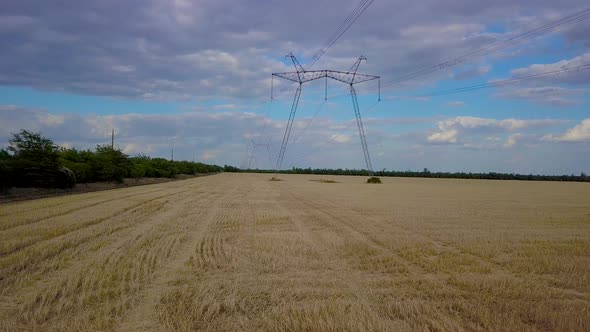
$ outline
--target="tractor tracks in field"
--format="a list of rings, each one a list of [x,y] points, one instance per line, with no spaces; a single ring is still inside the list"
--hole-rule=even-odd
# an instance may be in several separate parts
[[[117,330],[132,331],[158,330],[157,313],[157,307],[162,297],[174,287],[174,283],[186,269],[188,264],[198,252],[211,254],[214,250],[216,254],[219,249],[204,250],[205,247],[217,247],[217,240],[204,241],[207,237],[207,229],[215,219],[218,214],[221,204],[239,188],[234,187],[228,190],[218,189],[216,194],[209,194],[208,198],[195,208],[188,209],[194,213],[186,216],[181,223],[185,225],[183,239],[179,246],[152,276],[139,298],[139,304],[130,310],[119,323]]]
[[[5,248],[0,252],[0,259],[26,249],[31,246],[42,244],[43,242],[61,238],[70,234],[87,230],[89,227],[93,227],[111,219],[134,213],[139,209],[150,203],[171,196],[168,193],[163,195],[152,197],[148,194],[145,194],[147,199],[132,203],[116,210],[105,215],[78,222],[73,222],[63,226],[59,225],[42,233],[32,229],[27,230],[32,235],[26,240],[19,241],[21,242]],[[188,189],[183,191],[173,194],[181,194],[192,190]],[[21,237],[25,237],[21,234],[15,234]],[[134,198],[142,195],[133,195]]]
[[[80,286],[101,282],[98,278],[103,274],[108,274],[109,265],[112,271],[117,271],[131,264],[127,256],[136,257],[133,265],[135,270],[129,270],[123,280],[126,285],[122,294],[128,293],[124,304],[119,304],[112,310],[123,311],[136,301],[129,297],[141,290],[160,266],[166,264],[185,240],[187,226],[182,224],[195,208],[203,208],[205,205],[196,202],[208,201],[211,197],[210,193],[201,191],[197,192],[192,188],[149,199],[140,206],[108,220],[113,228],[103,232],[103,227],[90,234],[87,234],[77,242],[77,246],[67,250],[55,251],[53,256],[76,255],[71,251],[78,248],[83,257],[79,257],[70,264],[57,263],[59,269],[43,272],[43,280],[21,287],[18,292],[14,289],[3,296],[2,301],[7,306],[0,306],[0,312],[18,312],[19,308],[43,305],[38,303],[39,299],[70,297],[75,301],[78,295],[71,293],[72,283]],[[37,263],[37,269],[42,268],[38,264],[45,264],[50,261],[50,257],[44,257]],[[150,206],[149,202],[153,202],[166,196],[166,199]],[[27,278],[35,271],[28,269]],[[21,294],[16,297],[9,295],[13,293]],[[115,278],[124,278],[121,274]],[[101,306],[100,302],[94,304]]]
[[[436,288],[438,292],[443,291],[449,296],[452,294],[467,301],[478,301],[477,298],[468,296],[465,290],[447,281],[452,274],[446,273],[438,274],[446,277],[442,279],[437,279],[435,275],[424,269],[422,265],[407,259],[391,248],[386,246],[373,238],[371,232],[364,230],[361,226],[363,220],[371,219],[374,222],[382,222],[373,217],[358,212],[349,207],[347,207],[325,200],[321,200],[303,199],[294,195],[294,199],[301,201],[307,208],[322,216],[333,223],[336,227],[341,226],[346,230],[356,239],[361,242],[368,243],[370,247],[379,252],[386,255],[393,255],[397,260],[401,262],[410,275],[421,276],[421,279]],[[563,294],[566,298],[577,300],[583,299],[583,294],[576,291],[572,291],[548,285],[544,285],[549,289],[557,291]],[[433,243],[438,247],[453,251],[463,254],[455,248],[447,246],[425,235],[407,230],[394,224],[395,227],[408,233],[420,236]],[[516,276],[512,272],[504,270],[500,265],[496,267],[494,263],[483,260],[477,256],[472,257],[483,263],[492,264],[497,271],[526,284],[527,279]],[[470,320],[462,322],[454,319],[454,323],[456,327],[470,329],[477,325],[470,325],[479,323],[472,316]],[[521,323],[533,329],[538,329],[543,327],[532,321],[522,320]],[[455,316],[440,307],[439,312],[451,319]],[[491,306],[486,306],[487,309],[491,315],[498,309]],[[350,221],[355,218],[360,222],[358,224]],[[325,205],[330,206],[327,209]],[[464,323],[468,323],[467,327]]]
[[[483,258],[477,255],[467,252],[462,251],[455,247],[424,234],[404,227],[398,224],[387,223],[386,226],[394,227],[403,232],[415,236],[424,240],[440,252],[448,252],[455,255],[465,257],[476,262],[486,270],[493,271],[513,280],[515,280],[525,285],[529,282],[526,277],[517,275],[500,264]],[[343,207],[333,202],[326,201],[325,204],[330,204],[330,210],[336,210],[343,214],[356,216],[361,220],[369,220],[375,225],[383,225],[384,221],[380,218],[369,215],[370,214],[360,212],[351,207]],[[554,292],[563,294],[564,297],[571,300],[582,300],[589,301],[590,295],[579,291],[575,289],[570,289],[552,286],[547,282],[543,282],[544,287]],[[391,249],[371,237],[370,233],[362,230],[357,227],[355,229],[363,234],[375,244],[391,251]],[[383,227],[384,231],[388,227]]]
[[[24,248],[18,251],[0,258],[1,273],[0,284],[2,289],[12,288],[11,293],[15,291],[14,284],[19,278],[18,276],[26,274],[26,279],[33,280],[35,275],[39,273],[45,275],[67,271],[69,263],[59,261],[59,257],[76,257],[74,267],[84,265],[86,261],[84,257],[91,260],[108,255],[109,250],[120,250],[121,246],[139,240],[145,229],[146,225],[165,210],[164,207],[177,195],[162,195],[146,200],[105,217],[98,218],[98,223],[94,219],[91,226],[78,229],[69,233],[46,239],[30,244],[29,248]],[[123,235],[126,230],[135,230],[136,236],[130,242],[127,237],[116,241],[117,237]]]
[[[373,306],[367,295],[367,290],[357,273],[350,273],[352,268],[348,262],[334,252],[332,248],[325,244],[322,238],[316,232],[311,230],[308,224],[312,219],[325,223],[326,219],[318,217],[315,207],[309,214],[309,205],[297,198],[291,191],[284,190],[290,200],[285,200],[291,204],[284,203],[286,206],[282,208],[289,211],[289,216],[293,219],[298,230],[302,235],[303,240],[310,246],[318,247],[317,251],[321,261],[326,262],[330,266],[331,276],[342,283],[352,292],[351,295],[358,301],[362,301],[368,308]],[[325,230],[334,231],[338,231],[332,228],[325,228]]]
[[[94,196],[77,201],[69,202],[71,201],[66,201],[56,204],[47,205],[35,210],[35,214],[43,213],[46,210],[58,208],[64,205],[70,204],[83,203],[89,201],[91,203],[53,212],[37,217],[24,218],[19,220],[19,214],[25,214],[31,211],[8,212],[0,216],[1,217],[10,214],[14,221],[12,222],[8,222],[0,223],[0,232],[16,227],[26,226],[47,220],[56,217],[65,216],[74,212],[79,211],[98,206],[108,203],[132,198],[140,196],[153,194],[168,190],[171,188],[160,188],[155,190],[136,192],[125,195],[112,197],[94,202],[92,200],[98,196]]]
[[[404,258],[394,251],[372,238],[370,233],[361,229],[357,224],[347,221],[352,216],[359,214],[345,207],[338,205],[336,209],[337,213],[332,212],[332,208],[327,208],[316,201],[312,202],[307,199],[303,199],[292,194],[294,200],[300,201],[305,208],[329,223],[336,229],[344,231],[350,236],[361,244],[367,244],[371,250],[386,256],[390,255],[395,257],[396,261],[402,263],[402,268],[397,269],[405,272],[398,275],[404,278],[408,278],[412,276],[420,276],[420,280],[429,284],[436,289],[440,290],[444,289],[448,293],[461,297],[464,292],[460,289],[436,279],[419,265]],[[456,319],[441,308],[437,308],[434,310],[451,321],[455,329],[466,329],[465,322]],[[395,274],[385,273],[378,273],[372,276],[372,277],[383,278],[395,278]],[[367,216],[362,216],[358,218],[361,222]],[[371,277],[371,272],[370,270],[364,273],[369,273],[366,277]],[[324,204],[325,200],[320,203]]]

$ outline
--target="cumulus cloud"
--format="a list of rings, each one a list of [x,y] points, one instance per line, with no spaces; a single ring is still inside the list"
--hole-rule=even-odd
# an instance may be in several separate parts
[[[320,4],[310,0],[278,3],[229,0],[177,1],[144,0],[116,1],[66,1],[62,7],[46,1],[37,2],[5,0],[0,6],[0,84],[31,87],[46,90],[151,100],[186,100],[192,98],[259,98],[268,94],[270,72],[290,70],[280,57],[291,51],[308,59],[337,28],[358,2],[329,0]],[[544,1],[521,0],[476,2],[468,0],[448,2],[426,0],[415,4],[397,1],[376,2],[329,51],[317,66],[346,69],[361,51],[370,59],[362,70],[393,78],[440,62],[506,37],[502,34],[486,31],[489,25],[505,24],[513,31],[539,23],[539,19],[560,17],[585,4],[584,0]],[[456,78],[480,75],[488,70],[486,65],[458,72]],[[292,14],[302,8],[315,8],[306,12],[305,24],[296,24]],[[581,31],[568,31],[569,40],[577,42],[585,35]],[[535,17],[532,23],[520,17]],[[390,13],[397,13],[393,21]]]
[[[365,125],[370,151],[376,169],[421,169],[425,167],[442,170],[511,171],[546,173],[569,173],[590,170],[582,168],[590,163],[584,151],[585,144],[572,144],[548,150],[550,140],[572,139],[580,136],[577,131],[587,132],[589,120],[561,135],[540,141],[540,137],[556,131],[553,125],[560,127],[567,121],[540,119],[534,120],[459,117],[450,119],[420,118],[395,122],[395,127],[405,131],[393,132],[383,130],[377,121]],[[6,144],[11,134],[22,128],[42,132],[58,144],[79,149],[93,148],[98,144],[110,144],[111,129],[115,128],[115,144],[128,154],[144,153],[154,157],[169,158],[173,147],[175,159],[182,160],[194,159],[220,164],[241,165],[247,156],[248,147],[253,139],[258,143],[270,143],[273,161],[276,157],[284,129],[285,120],[275,120],[250,113],[223,111],[213,113],[191,112],[161,115],[153,114],[84,115],[68,113],[52,114],[43,110],[4,105],[0,107],[0,141]],[[308,127],[309,119],[296,119],[283,167],[340,167],[363,168],[364,162],[354,119],[340,121],[318,117]],[[504,162],[513,158],[513,153],[522,154],[521,146],[530,147],[529,158],[517,166]],[[257,167],[270,168],[265,149],[257,149]],[[435,124],[439,130],[416,129],[429,123]],[[493,158],[480,151],[505,151]],[[543,162],[538,162],[535,156],[544,156]]]
[[[586,53],[576,57],[552,63],[540,64],[533,64],[526,67],[514,69],[511,71],[512,77],[519,77],[540,74],[547,72],[554,71],[582,66],[590,63],[590,53]],[[590,83],[590,70],[584,68],[583,70],[570,72],[559,75],[550,76],[543,78],[539,78],[534,81],[538,82],[567,83],[568,84],[586,84]]]
[[[448,129],[438,132],[434,133],[427,138],[429,142],[438,143],[456,143],[457,141],[458,130],[454,129]]]
[[[115,129],[115,144],[127,154],[145,153],[155,157],[169,157],[172,148],[176,159],[190,160],[194,157],[211,162],[239,165],[246,152],[247,146],[254,140],[259,143],[270,143],[275,154],[285,129],[285,120],[277,120],[247,112],[227,111],[210,112],[200,111],[160,115],[151,114],[84,115],[72,113],[51,114],[45,110],[6,105],[0,105],[0,142],[7,142],[12,134],[22,129],[39,131],[59,144],[80,149],[92,149],[99,144],[110,144],[111,130]],[[325,118],[316,118],[312,125],[308,127],[309,119],[297,119],[294,124],[285,164],[288,168],[291,162],[306,162],[317,156],[325,156],[325,150],[337,152],[342,163],[362,152],[353,138],[357,137],[355,120],[338,121]],[[365,128],[373,146],[377,146],[389,137],[382,131],[374,128],[370,123]],[[319,161],[328,165],[337,166],[338,161],[327,159]],[[260,160],[267,160],[266,156]]]
[[[547,141],[558,142],[583,142],[590,141],[590,118],[583,120],[578,124],[561,135],[554,135],[550,134],[543,137],[543,140]]]
[[[503,119],[483,118],[467,116],[461,116],[442,120],[437,122],[437,126],[438,130],[428,135],[426,139],[428,143],[439,144],[444,143],[449,144],[453,144],[457,143],[468,144],[462,140],[466,137],[477,137],[477,141],[491,141],[490,137],[497,139],[489,134],[508,133],[520,130],[528,130],[559,125],[567,121],[554,119],[513,119],[515,118]],[[512,137],[508,139],[506,147],[513,146],[522,135],[515,132]]]
[[[249,113],[233,112],[210,113],[204,112],[190,112],[165,115],[150,114],[82,115],[72,113],[52,114],[47,111],[9,106],[0,106],[0,140],[6,142],[11,134],[21,129],[40,131],[60,144],[67,142],[76,148],[93,148],[98,144],[105,144],[109,142],[111,130],[115,129],[115,141],[125,153],[135,154],[140,152],[153,154],[157,156],[169,156],[169,151],[174,147],[179,156],[190,159],[194,153],[202,153],[205,158],[226,157],[234,151],[231,144],[241,144],[246,136],[255,134],[269,119]],[[268,126],[267,135],[278,135],[279,131],[272,126]],[[223,150],[224,146],[229,150],[214,155],[212,151]]]

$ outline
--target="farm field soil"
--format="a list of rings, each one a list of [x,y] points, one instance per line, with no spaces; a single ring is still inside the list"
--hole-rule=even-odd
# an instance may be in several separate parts
[[[56,197],[0,205],[0,331],[121,331],[212,330],[237,331],[276,330],[305,331],[590,331],[590,185],[586,183],[531,182],[436,179],[382,178],[384,184],[370,185],[361,177],[323,177],[304,175],[282,175],[283,181],[269,181],[270,174],[224,174],[152,185]]]

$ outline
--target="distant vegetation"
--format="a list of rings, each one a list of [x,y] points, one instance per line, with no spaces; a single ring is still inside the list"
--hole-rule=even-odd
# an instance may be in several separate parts
[[[380,179],[380,178],[374,176],[367,179],[367,183],[371,183],[378,184],[382,183]]]
[[[590,182],[590,177],[584,173],[577,175],[536,175],[530,174],[526,175],[522,174],[488,172],[490,173],[442,172],[432,172],[425,168],[423,171],[378,171],[374,172],[373,176],[390,177],[411,177],[434,178],[448,178],[471,179],[508,180],[522,180],[545,181],[567,181]],[[364,176],[370,176],[366,170],[350,169],[331,169],[293,168],[289,170],[282,170],[277,173],[286,174],[305,174],[328,175],[341,175]],[[274,170],[254,169],[238,170],[242,172],[263,173],[274,173]]]
[[[77,183],[109,181],[122,182],[124,178],[171,178],[181,174],[191,175],[204,173],[231,172],[275,173],[275,170],[263,170],[257,169],[241,170],[235,167],[226,165],[223,167],[196,162],[180,161],[172,161],[161,158],[152,158],[146,155],[128,156],[119,149],[106,145],[99,145],[93,150],[81,150],[56,146],[53,141],[39,133],[22,130],[11,138],[7,147],[0,150],[0,191],[5,193],[8,188],[19,187],[71,188]],[[497,173],[433,172],[426,169],[422,171],[375,171],[374,176],[403,177],[443,178],[510,180],[568,181],[590,182],[590,176],[583,173],[579,175],[533,175]],[[293,168],[291,169],[278,171],[283,174],[351,175],[369,176],[367,170],[347,169],[331,169]]]
[[[321,178],[323,179],[312,179],[308,181],[310,181],[324,183],[339,183],[339,182],[332,179],[325,179]]]
[[[94,151],[60,147],[56,146],[52,140],[39,133],[22,130],[9,141],[9,146],[5,149],[0,149],[0,184],[2,192],[11,187],[71,188],[77,183],[82,183],[106,181],[122,182],[124,178],[162,177],[171,178],[181,174],[192,175],[202,173],[210,173],[224,171],[223,167],[196,162],[180,161],[171,161],[161,158],[153,158],[143,155],[129,157],[120,150],[107,145],[98,145]]]

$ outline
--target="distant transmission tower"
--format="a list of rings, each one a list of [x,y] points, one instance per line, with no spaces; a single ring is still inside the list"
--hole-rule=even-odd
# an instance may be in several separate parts
[[[270,151],[270,144],[258,143],[257,143],[253,140],[251,140],[252,149],[250,151],[247,162],[247,169],[251,169],[252,162],[254,162],[255,167],[259,167],[258,166],[256,162],[256,150],[259,148],[264,148],[266,151],[268,158],[269,164],[272,169],[273,165],[273,164]]]
[[[325,87],[327,97],[327,82],[328,78],[344,83],[349,85],[357,126],[365,160],[366,166],[370,176],[373,176],[373,168],[368,148],[364,127],[362,122],[361,115],[356,92],[354,85],[360,83],[366,82],[374,80],[378,80],[378,99],[380,102],[380,76],[362,74],[356,73],[362,61],[366,61],[366,57],[360,56],[351,67],[348,71],[320,70],[305,70],[298,61],[294,55],[290,52],[286,57],[290,58],[296,70],[296,72],[272,73],[271,88],[271,101],[273,98],[273,92],[274,76],[282,78],[299,84],[295,93],[286,129],[285,130],[275,168],[275,176],[281,168],[292,127],[302,90],[302,84],[308,82],[319,79],[325,78],[326,82]]]

